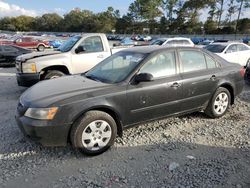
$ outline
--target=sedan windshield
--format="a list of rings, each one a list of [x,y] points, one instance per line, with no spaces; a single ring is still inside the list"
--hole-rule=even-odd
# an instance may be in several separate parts
[[[106,83],[118,83],[126,79],[145,57],[147,55],[142,53],[126,52],[119,52],[115,54],[104,60],[84,75],[88,78]]]
[[[81,36],[76,36],[74,37],[73,37],[69,39],[60,46],[58,50],[62,52],[66,52],[70,51],[75,44],[81,39]]]
[[[210,45],[209,45],[205,47],[204,48],[209,51],[215,53],[219,53],[223,52],[226,47],[226,45],[216,44],[212,44]]]

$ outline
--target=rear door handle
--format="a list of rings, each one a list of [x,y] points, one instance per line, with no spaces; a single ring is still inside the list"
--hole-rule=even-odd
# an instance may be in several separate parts
[[[214,75],[212,75],[210,79],[210,80],[215,81],[216,80],[216,76]]]
[[[181,84],[176,82],[172,84],[171,87],[173,88],[177,88],[181,86]]]
[[[104,56],[102,55],[98,55],[97,58],[104,58]]]

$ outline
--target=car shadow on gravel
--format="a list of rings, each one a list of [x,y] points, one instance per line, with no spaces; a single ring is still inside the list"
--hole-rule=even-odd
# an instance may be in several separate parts
[[[4,159],[2,155],[0,159],[2,172],[0,176],[0,181],[5,187],[10,187],[18,185],[18,187],[67,187],[127,187],[131,186],[140,187],[234,187],[249,187],[250,183],[249,177],[250,171],[250,153],[248,148],[234,148],[220,147],[182,142],[169,142],[168,141],[155,144],[126,147],[116,144],[116,146],[101,155],[93,157],[88,157],[68,147],[64,148],[43,148],[38,146],[32,145],[25,150],[18,152],[23,153],[32,151],[34,152],[26,155],[14,156],[13,153],[5,154]]]

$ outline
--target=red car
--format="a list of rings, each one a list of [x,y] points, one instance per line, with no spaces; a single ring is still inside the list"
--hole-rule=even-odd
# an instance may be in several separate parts
[[[44,41],[40,40],[30,37],[20,37],[22,38],[18,38],[13,41],[2,41],[1,44],[15,45],[18,46],[26,48],[35,49],[37,49],[37,51],[44,51],[45,48],[50,48],[49,43],[48,41]]]

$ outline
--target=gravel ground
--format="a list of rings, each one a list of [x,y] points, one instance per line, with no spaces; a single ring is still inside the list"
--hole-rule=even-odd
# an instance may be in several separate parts
[[[245,187],[250,187],[250,87],[246,86],[241,96],[237,98],[236,103],[224,117],[219,119],[210,119],[201,113],[196,113],[176,118],[170,118],[142,125],[125,131],[122,139],[118,138],[113,148],[100,156],[92,157],[87,157],[69,147],[45,148],[23,137],[14,120],[14,115],[18,98],[25,89],[17,86],[15,79],[14,68],[0,68],[0,187],[56,187],[60,188],[73,187],[174,187],[234,187],[238,188]]]

